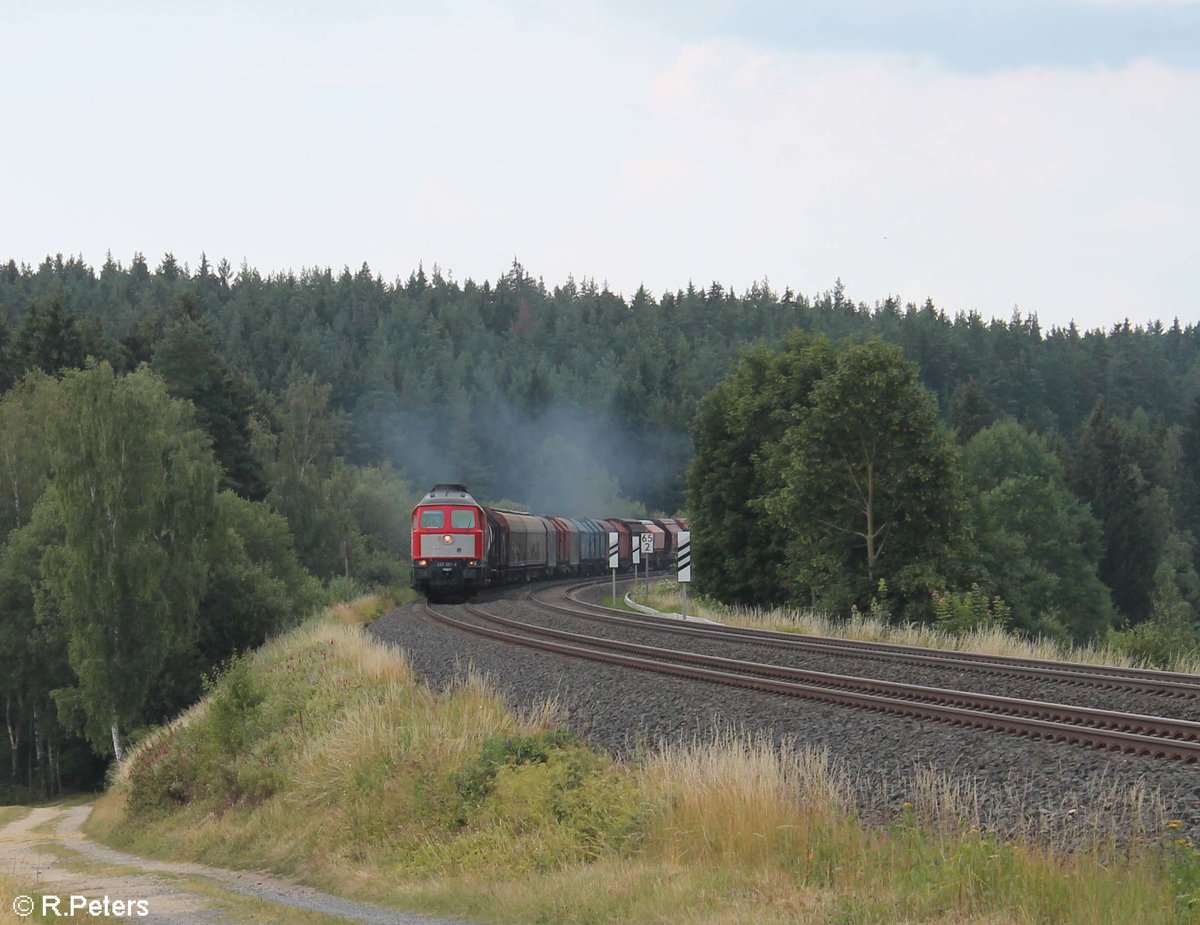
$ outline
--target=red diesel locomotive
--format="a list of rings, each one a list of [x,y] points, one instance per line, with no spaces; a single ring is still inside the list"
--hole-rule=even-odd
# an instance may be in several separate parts
[[[678,531],[687,528],[684,520],[603,520],[545,517],[526,512],[489,508],[478,503],[463,485],[439,483],[414,507],[412,523],[412,585],[432,600],[462,600],[491,585],[559,576],[598,574],[607,569],[607,538],[610,531],[618,533],[620,569],[632,566],[632,545],[644,532],[654,535],[654,551],[649,557],[651,567],[665,567],[675,548]]]

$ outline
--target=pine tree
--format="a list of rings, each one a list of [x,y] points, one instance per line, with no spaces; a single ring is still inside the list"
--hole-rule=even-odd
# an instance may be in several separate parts
[[[186,315],[167,328],[154,348],[153,369],[166,380],[171,397],[188,400],[194,405],[197,424],[211,436],[214,454],[223,471],[222,486],[252,500],[263,499],[267,489],[261,468],[251,449],[250,416],[255,403],[253,392],[243,378],[235,374],[221,359],[216,336],[208,326]]]
[[[13,354],[14,350],[13,340],[3,316],[2,308],[0,311],[0,395],[10,388],[16,379],[17,372],[16,361]]]
[[[1179,494],[1180,520],[1185,529],[1189,530],[1196,539],[1200,540],[1200,396],[1193,401],[1180,435],[1179,475],[1180,485]],[[1196,543],[1197,556],[1200,556],[1200,543]],[[1196,564],[1200,569],[1200,557]]]
[[[87,355],[87,344],[76,318],[67,311],[62,293],[33,300],[17,338],[17,350],[26,368],[35,368],[54,375],[63,370],[82,367]]]
[[[1170,530],[1169,515],[1139,463],[1130,440],[1126,439],[1119,422],[1110,416],[1103,405],[1098,405],[1080,432],[1072,468],[1074,486],[1080,497],[1088,503],[1101,524],[1103,549],[1099,569],[1100,577],[1111,590],[1114,602],[1123,615],[1134,622],[1148,618],[1151,609],[1155,573]]]
[[[956,390],[950,402],[949,417],[949,425],[954,431],[959,442],[964,444],[992,422],[995,415],[994,406],[984,397],[976,379],[972,378]]]

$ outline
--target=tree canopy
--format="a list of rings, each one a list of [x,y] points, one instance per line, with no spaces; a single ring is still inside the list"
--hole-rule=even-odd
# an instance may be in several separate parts
[[[833,367],[812,385],[807,406],[796,409],[779,442],[761,448],[770,457],[773,482],[761,502],[787,539],[786,566],[793,597],[836,611],[866,604],[881,587],[889,590],[897,606],[920,613],[935,591],[964,569],[966,541],[958,454],[949,432],[939,419],[933,395],[921,385],[915,366],[905,361],[898,349],[876,341],[839,349]]]
[[[757,606],[780,603],[788,597],[787,558],[777,521],[769,516],[762,503],[775,481],[769,465],[769,449],[781,440],[796,416],[808,407],[813,386],[834,367],[834,354],[828,340],[792,334],[777,352],[758,347],[747,352],[731,376],[707,395],[701,403],[692,429],[696,447],[688,472],[688,505],[691,517],[697,590],[719,598]]]
[[[972,500],[972,524],[989,586],[1010,605],[1014,625],[1034,633],[1087,638],[1104,630],[1116,619],[1109,591],[1097,574],[1101,548],[1101,528],[1088,506],[1075,498],[1067,488],[1065,470],[1046,438],[1032,433],[1012,420],[1004,420],[979,432],[964,447],[964,462]]]

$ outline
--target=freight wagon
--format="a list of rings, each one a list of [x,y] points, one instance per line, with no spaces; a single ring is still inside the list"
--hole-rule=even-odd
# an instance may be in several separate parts
[[[486,507],[475,500],[463,484],[438,484],[418,503],[412,514],[412,586],[432,600],[464,600],[484,588],[494,585],[562,576],[600,574],[608,568],[607,546],[609,532],[617,532],[620,570],[625,571],[632,567],[632,544],[644,533],[653,534],[655,546],[650,558],[651,568],[667,567],[677,545],[676,536],[687,524],[680,520],[577,519]]]

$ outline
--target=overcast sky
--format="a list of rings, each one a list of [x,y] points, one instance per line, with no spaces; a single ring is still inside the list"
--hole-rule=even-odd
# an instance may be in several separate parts
[[[871,303],[889,296],[1007,318],[1015,306],[1050,324],[1110,325],[1122,319],[1200,322],[1200,3],[1189,0],[964,0],[771,2],[467,2],[441,13],[431,4],[268,2],[31,4],[0,1],[0,258],[36,263],[48,253],[78,254],[98,266],[107,250],[124,263],[139,250],[155,265],[166,250],[195,266],[202,251],[267,271],[367,264],[389,279],[435,263],[457,280],[495,278],[516,258],[550,285],[591,276],[630,296],[642,282],[654,293],[717,280],[741,292],[757,280],[815,295],[842,278],[851,297]]]

